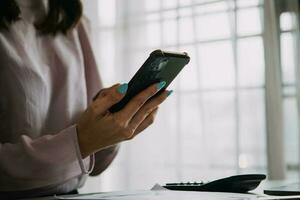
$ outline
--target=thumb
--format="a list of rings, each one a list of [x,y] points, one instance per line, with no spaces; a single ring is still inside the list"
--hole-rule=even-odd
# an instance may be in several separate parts
[[[99,94],[95,100],[92,104],[93,110],[96,115],[102,115],[106,113],[109,108],[113,105],[117,103],[124,97],[126,93],[128,88],[128,84],[126,83],[122,84],[117,84],[112,86],[112,87],[101,90]]]

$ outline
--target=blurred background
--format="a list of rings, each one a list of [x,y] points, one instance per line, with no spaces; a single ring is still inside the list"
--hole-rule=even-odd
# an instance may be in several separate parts
[[[171,86],[174,92],[160,109],[155,124],[134,140],[122,144],[119,154],[111,166],[99,177],[89,179],[82,192],[89,192],[134,189],[149,189],[156,183],[209,180],[230,175],[246,173],[265,173],[273,180],[287,179],[300,181],[300,138],[299,129],[300,89],[299,32],[299,0],[117,0],[84,0],[85,14],[90,19],[92,26],[92,38],[101,75],[105,86],[120,82],[128,82],[152,51],[158,49],[189,52],[191,59],[190,63]]]

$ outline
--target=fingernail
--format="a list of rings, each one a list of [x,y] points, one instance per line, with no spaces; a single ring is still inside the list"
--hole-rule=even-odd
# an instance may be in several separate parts
[[[157,83],[157,84],[156,87],[157,85],[157,90],[161,90],[166,84],[166,82],[164,81],[159,82],[161,83]]]
[[[123,83],[125,84],[120,85],[117,90],[118,90],[119,93],[124,94],[126,93],[128,88],[128,84],[127,83]]]
[[[167,97],[169,97],[173,92],[173,90],[169,90],[171,91],[168,91]]]

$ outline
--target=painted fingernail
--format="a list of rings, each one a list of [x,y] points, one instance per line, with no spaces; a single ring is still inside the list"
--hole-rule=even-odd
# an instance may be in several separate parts
[[[161,83],[157,83],[156,88],[157,86],[157,90],[161,90],[166,84],[166,82],[164,81],[159,82]]]
[[[117,90],[118,90],[119,93],[124,94],[127,92],[128,88],[128,84],[127,83],[123,83],[125,84],[120,85]]]
[[[167,96],[168,98],[173,92],[173,90],[169,90],[171,91],[168,91]]]

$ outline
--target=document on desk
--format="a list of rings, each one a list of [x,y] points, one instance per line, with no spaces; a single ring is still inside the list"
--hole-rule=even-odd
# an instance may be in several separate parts
[[[300,198],[300,196],[298,195],[296,196],[264,196],[259,198],[259,200],[299,200]]]
[[[92,194],[68,197],[57,197],[57,199],[76,199],[85,200],[89,199],[90,200],[94,199],[105,200],[258,200],[257,195],[240,194],[226,193],[204,192],[195,192],[175,191],[137,191],[133,192],[122,192],[104,193]]]

